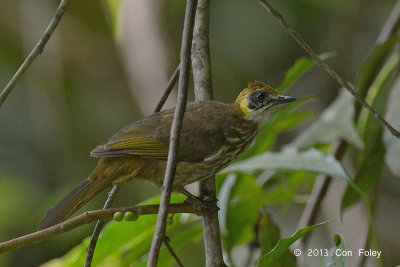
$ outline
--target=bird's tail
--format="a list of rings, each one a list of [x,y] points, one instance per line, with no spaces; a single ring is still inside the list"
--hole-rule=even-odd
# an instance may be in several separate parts
[[[60,202],[52,209],[48,211],[46,216],[44,220],[39,224],[38,231],[49,227],[64,221],[65,220],[81,207],[100,192],[112,184],[112,181],[108,179],[101,179],[87,180],[87,179],[83,181],[74,189]]]

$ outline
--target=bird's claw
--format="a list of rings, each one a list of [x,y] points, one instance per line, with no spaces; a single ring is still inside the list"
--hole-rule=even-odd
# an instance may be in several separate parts
[[[205,200],[198,197],[192,196],[194,197],[187,197],[184,201],[184,203],[191,203],[201,208],[203,208],[215,210],[219,211],[219,208],[216,203],[216,201],[209,200]]]

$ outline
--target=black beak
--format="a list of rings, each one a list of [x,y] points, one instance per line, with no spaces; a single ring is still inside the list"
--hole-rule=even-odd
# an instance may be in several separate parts
[[[281,95],[273,101],[277,104],[280,104],[289,103],[294,101],[298,99],[297,98],[290,96],[285,96]]]

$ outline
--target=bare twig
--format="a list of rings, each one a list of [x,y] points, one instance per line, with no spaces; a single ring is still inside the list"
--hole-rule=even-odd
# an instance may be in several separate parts
[[[192,50],[192,62],[195,97],[196,101],[202,101],[213,99],[211,64],[210,60],[209,37],[210,0],[199,0],[197,5],[195,23],[193,35]],[[206,266],[224,266],[219,225],[217,209],[201,209],[202,217],[203,233],[206,257]],[[216,199],[215,176],[200,182],[199,187],[200,197],[216,204]]]
[[[105,224],[105,221],[99,220],[96,224],[95,228],[92,235],[91,240],[87,248],[87,253],[84,267],[90,267],[93,256],[96,244],[101,231]],[[160,99],[156,107],[154,112],[159,112],[167,99],[176,83],[179,73],[179,64],[176,70],[175,70],[166,87],[163,95]],[[103,209],[107,209],[112,203],[115,196],[119,189],[119,185],[114,185],[112,189],[109,193]]]
[[[166,235],[163,240],[164,244],[169,252],[170,252],[171,255],[175,260],[179,266],[184,267],[183,263],[181,261],[170,245],[169,242],[170,241],[168,237]]]
[[[95,227],[94,231],[93,231],[91,239],[86,251],[87,251],[84,267],[88,267],[92,265],[91,264],[93,257],[98,238],[102,229],[104,226],[106,222],[105,220],[98,220]],[[103,207],[103,210],[109,208],[113,201],[115,196],[119,189],[119,185],[114,185],[111,191],[109,192],[108,197]]]
[[[154,111],[155,112],[159,112],[162,108],[175,85],[179,75],[180,66],[178,64],[178,66],[172,75],[165,89],[164,93],[160,99]]]
[[[190,66],[191,46],[193,34],[193,29],[197,0],[187,0],[181,50],[180,57],[180,69],[178,93],[178,99],[171,128],[171,133],[170,137],[168,158],[161,197],[160,206],[155,230],[149,254],[149,258],[147,264],[148,267],[156,267],[160,248],[165,235],[168,206],[169,204],[176,169],[179,140],[182,123],[186,106],[190,72]]]
[[[38,55],[42,53],[44,48],[57,26],[62,17],[65,12],[69,0],[62,0],[59,5],[57,10],[54,16],[47,27],[41,38],[27,57],[9,82],[3,90],[0,95],[0,108],[18,81],[21,77]]]
[[[320,67],[326,71],[329,75],[349,92],[353,95],[353,97],[373,115],[379,122],[383,126],[387,127],[394,137],[400,138],[400,132],[393,127],[374,109],[370,106],[354,88],[349,83],[345,81],[325,62],[320,58],[317,54],[304,40],[293,28],[291,28],[283,18],[283,16],[276,10],[265,0],[258,0],[278,21],[284,28],[295,40],[314,60]]]
[[[210,59],[209,36],[210,5],[210,0],[198,0],[198,4],[197,4],[192,46],[192,54],[191,56],[192,60],[193,78],[196,101],[212,100],[213,98],[212,82],[211,63]]]
[[[157,214],[159,209],[159,205],[144,205],[142,206],[112,208],[101,210],[88,211],[80,215],[48,228],[23,236],[1,243],[0,244],[0,253],[15,249],[39,242],[50,237],[61,233],[66,232],[83,225],[98,220],[111,220],[116,212],[124,212],[130,211],[138,215],[142,215]],[[177,204],[169,204],[168,212],[172,214],[179,213],[191,213],[200,215],[200,211],[198,207],[189,203],[182,203]]]
[[[203,234],[205,249],[206,262],[206,266],[226,266],[223,259],[221,240],[217,209],[206,209],[202,208],[201,211],[202,218]],[[200,197],[216,204],[216,195],[215,176],[206,180],[200,182],[199,188],[200,190]]]

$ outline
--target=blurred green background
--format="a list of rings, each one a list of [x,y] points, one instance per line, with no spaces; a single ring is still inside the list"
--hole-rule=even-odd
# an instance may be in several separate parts
[[[88,157],[91,150],[125,125],[151,112],[162,93],[163,88],[178,63],[185,1],[135,0],[121,1],[120,17],[116,18],[109,15],[104,1],[71,1],[64,17],[45,49],[22,78],[0,110],[0,240],[4,241],[36,230],[39,223],[49,209],[80,181],[86,177],[96,165],[96,160]],[[210,32],[214,95],[216,101],[231,102],[248,81],[258,79],[275,86],[279,84],[293,61],[306,54],[256,1],[228,0],[212,2]],[[346,80],[354,81],[359,67],[370,51],[395,2],[391,0],[304,0],[278,1],[270,1],[318,53],[336,51],[338,56],[328,61]],[[56,10],[58,1],[0,0],[0,86],[4,87],[38,40]],[[0,256],[0,266],[36,266],[63,254],[91,233],[93,224],[30,246]],[[315,95],[319,98],[311,107],[318,112],[326,107],[339,93],[338,85],[319,69],[315,68],[292,87],[289,94],[296,96]],[[391,224],[398,216],[384,216],[396,212],[391,203],[398,203],[399,182],[390,180],[383,183],[385,209],[377,227],[382,231],[382,246],[387,251],[399,251],[399,242],[390,240]],[[114,205],[132,205],[159,192],[156,188],[142,182],[133,182],[122,187]],[[106,197],[106,192],[97,197],[85,209],[100,208]],[[293,137],[293,133],[284,133],[278,141],[282,145]],[[394,255],[387,261],[394,264],[400,255]],[[173,105],[173,99],[167,105]]]

